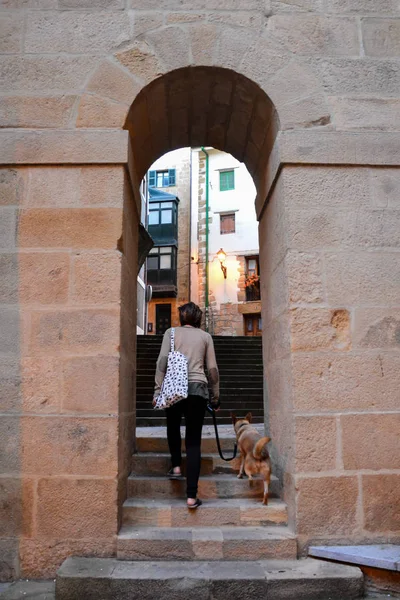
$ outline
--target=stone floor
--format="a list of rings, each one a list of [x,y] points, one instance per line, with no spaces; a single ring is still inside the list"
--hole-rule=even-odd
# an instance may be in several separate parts
[[[0,600],[55,600],[55,581],[29,581],[25,580],[9,584],[0,584]],[[394,597],[384,594],[386,595],[374,595],[368,596],[363,600],[381,600]],[[328,597],[324,600],[330,600]]]
[[[166,432],[166,427],[159,426],[157,427],[136,427],[136,437],[165,438],[167,437]],[[234,434],[233,425],[218,425],[219,438],[233,438]],[[215,437],[214,427],[211,425],[204,425],[202,432],[202,438],[210,438]],[[253,425],[260,433],[264,432],[264,424],[255,424]],[[184,436],[185,428],[181,426],[181,432],[183,438]]]

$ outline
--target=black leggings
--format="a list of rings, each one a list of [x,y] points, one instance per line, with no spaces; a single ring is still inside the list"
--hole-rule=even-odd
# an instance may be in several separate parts
[[[172,463],[172,467],[176,467],[181,466],[181,437],[180,428],[182,415],[184,415],[186,428],[185,441],[187,459],[186,462],[187,498],[196,498],[201,464],[201,438],[207,400],[199,396],[189,395],[187,399],[182,400],[166,410],[167,424],[167,435]]]

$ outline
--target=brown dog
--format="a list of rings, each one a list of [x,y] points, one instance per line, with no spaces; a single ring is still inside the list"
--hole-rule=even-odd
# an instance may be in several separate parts
[[[253,414],[249,413],[243,418],[237,418],[232,412],[231,415],[239,449],[241,453],[241,463],[238,478],[242,478],[244,472],[251,482],[253,475],[260,474],[264,482],[264,488],[263,505],[268,504],[268,496],[271,473],[271,465],[267,445],[271,441],[269,437],[262,437],[257,430],[251,424]]]

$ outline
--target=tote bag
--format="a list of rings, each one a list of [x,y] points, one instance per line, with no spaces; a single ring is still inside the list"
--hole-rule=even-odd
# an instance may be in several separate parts
[[[181,400],[188,397],[188,362],[186,357],[181,353],[175,350],[175,329],[171,328],[171,344],[168,356],[167,368],[160,393],[156,401],[154,408],[156,410],[164,409],[169,407]]]

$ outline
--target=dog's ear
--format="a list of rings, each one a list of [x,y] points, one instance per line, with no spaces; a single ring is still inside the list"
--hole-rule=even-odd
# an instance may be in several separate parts
[[[250,424],[252,421],[252,413],[250,412],[248,412],[245,417],[245,418]]]
[[[235,414],[231,412],[231,416],[233,424],[234,426],[237,420],[237,418]]]

